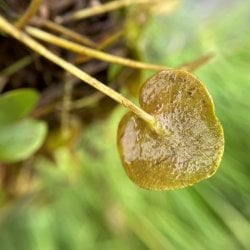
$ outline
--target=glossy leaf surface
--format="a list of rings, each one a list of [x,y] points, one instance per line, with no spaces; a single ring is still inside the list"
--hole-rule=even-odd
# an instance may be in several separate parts
[[[141,120],[137,116],[130,112],[124,116],[120,123],[118,130],[118,147],[124,168],[130,179],[140,186],[147,189],[158,190],[177,189],[192,185],[213,175],[216,171],[220,163],[224,148],[224,139],[222,126],[215,115],[213,102],[208,92],[203,84],[196,78],[186,71],[176,70],[169,70],[160,72],[147,81],[141,88],[140,97],[140,104],[143,109],[155,117],[170,134],[158,135]]]

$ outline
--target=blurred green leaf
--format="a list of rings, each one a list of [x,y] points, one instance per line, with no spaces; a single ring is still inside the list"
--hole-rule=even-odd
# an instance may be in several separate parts
[[[20,121],[1,128],[0,131],[0,162],[4,162],[6,163],[18,161],[23,160],[30,156],[38,150],[42,144],[44,140],[46,133],[46,123],[38,121],[31,119],[26,119]]]
[[[38,100],[39,96],[37,92],[35,90],[31,89],[17,89],[19,90],[14,90],[6,93],[0,96],[0,128],[20,119],[25,117],[26,116],[32,111]]]

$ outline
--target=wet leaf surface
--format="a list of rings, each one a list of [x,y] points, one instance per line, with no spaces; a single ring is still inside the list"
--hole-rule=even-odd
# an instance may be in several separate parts
[[[140,186],[147,189],[158,190],[177,189],[192,185],[211,176],[216,172],[222,157],[224,146],[224,141],[223,130],[215,114],[212,100],[204,85],[196,78],[186,71],[176,70],[170,70],[168,71],[163,71],[155,75],[142,86],[140,94],[140,104],[143,109],[158,119],[163,126],[171,134],[158,135],[153,131],[140,119],[131,112],[127,113],[120,123],[118,130],[118,147],[124,168],[130,179]]]

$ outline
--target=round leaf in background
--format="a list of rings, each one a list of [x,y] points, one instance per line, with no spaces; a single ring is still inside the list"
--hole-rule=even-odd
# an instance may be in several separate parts
[[[19,90],[15,90],[8,92],[7,92],[0,96],[0,128],[20,119],[26,117],[34,108],[38,101],[39,97],[38,93],[35,90],[31,89],[17,89]]]
[[[0,162],[9,163],[23,160],[27,158],[36,152],[41,146],[43,142],[46,135],[47,128],[45,122],[39,121],[32,119],[28,119],[21,120],[10,125],[0,129]]]

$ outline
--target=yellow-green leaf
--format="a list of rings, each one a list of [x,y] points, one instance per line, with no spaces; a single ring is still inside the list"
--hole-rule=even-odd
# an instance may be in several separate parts
[[[222,127],[214,112],[214,105],[212,99],[204,85],[196,78],[188,72],[179,70],[166,70],[155,75],[142,86],[140,94],[140,106],[147,112],[155,117],[170,134],[158,135],[145,124],[146,123],[131,112],[127,113],[120,123],[118,130],[118,147],[124,168],[130,179],[143,188],[155,190],[162,190],[182,188],[196,183],[213,175],[216,171],[221,160],[224,148],[224,139]]]

